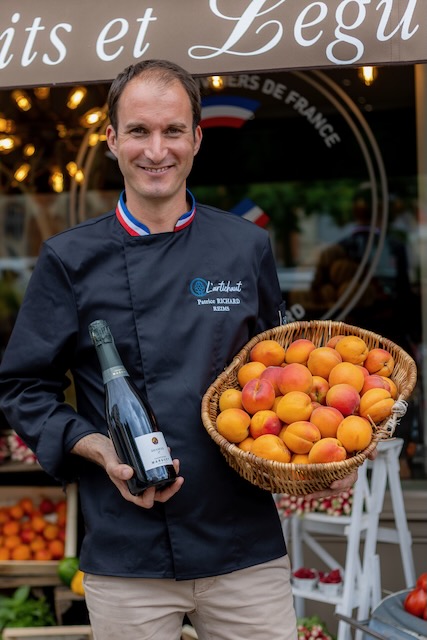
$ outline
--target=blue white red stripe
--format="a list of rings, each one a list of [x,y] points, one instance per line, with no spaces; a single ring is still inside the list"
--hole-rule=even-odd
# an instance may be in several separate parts
[[[203,129],[208,128],[221,126],[239,128],[248,120],[253,118],[256,110],[260,105],[259,101],[254,100],[237,96],[224,96],[211,96],[207,97],[202,100],[202,111],[200,124]]]
[[[268,223],[270,219],[268,215],[257,205],[249,198],[246,198],[233,208],[232,207],[231,212],[244,218],[256,224],[261,227],[265,227]]]
[[[116,215],[120,223],[131,236],[141,236],[150,235],[151,232],[147,226],[133,216],[128,209],[126,205],[126,201],[125,190],[120,195],[116,208]],[[178,219],[175,225],[174,231],[178,231],[188,226],[194,219],[196,212],[196,205],[194,195],[187,189],[187,196],[191,203],[191,208]]]

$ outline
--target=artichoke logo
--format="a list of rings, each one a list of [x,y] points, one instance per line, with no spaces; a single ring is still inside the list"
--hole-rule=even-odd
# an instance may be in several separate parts
[[[191,294],[197,297],[203,297],[207,292],[208,283],[205,279],[201,278],[196,278],[191,281],[190,286],[190,290]]]

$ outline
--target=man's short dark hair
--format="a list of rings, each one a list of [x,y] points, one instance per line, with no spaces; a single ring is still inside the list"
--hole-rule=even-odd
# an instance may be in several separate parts
[[[119,73],[111,85],[108,96],[108,108],[111,125],[117,133],[118,121],[117,115],[119,99],[126,85],[133,79],[142,75],[148,78],[153,78],[167,85],[172,82],[177,81],[181,83],[188,95],[190,101],[193,117],[193,133],[201,120],[201,101],[199,88],[193,77],[184,69],[178,65],[169,61],[152,59],[139,62],[129,66]]]

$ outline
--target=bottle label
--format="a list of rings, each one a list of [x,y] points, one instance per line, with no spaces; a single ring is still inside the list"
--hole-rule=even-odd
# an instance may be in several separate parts
[[[157,431],[151,433],[142,435],[134,438],[144,466],[147,471],[162,466],[172,464],[172,460],[162,432]]]
[[[108,369],[104,370],[102,374],[103,378],[103,383],[106,384],[110,381],[119,377],[123,377],[129,375],[127,371],[122,364],[118,366],[115,366]]]

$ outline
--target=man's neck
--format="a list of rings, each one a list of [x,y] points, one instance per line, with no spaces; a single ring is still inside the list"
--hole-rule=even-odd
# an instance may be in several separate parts
[[[139,221],[148,227],[152,234],[169,232],[174,231],[176,222],[188,210],[189,206],[186,196],[186,192],[184,192],[183,197],[168,200],[156,199],[152,199],[148,201],[135,199],[126,192],[126,205],[130,213]]]

